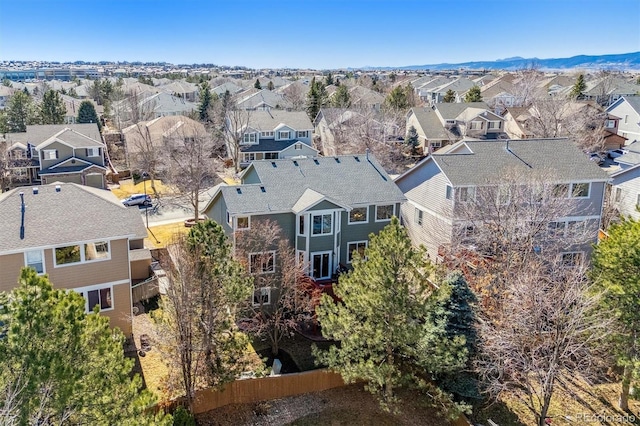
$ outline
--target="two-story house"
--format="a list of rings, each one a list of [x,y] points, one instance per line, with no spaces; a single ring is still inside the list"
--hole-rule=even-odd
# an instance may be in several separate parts
[[[442,125],[448,130],[460,139],[464,138],[493,139],[504,137],[504,118],[491,111],[489,106],[484,102],[475,102],[471,103],[439,103],[434,105],[434,110]]]
[[[228,116],[227,121],[229,131],[240,136],[240,161],[241,167],[246,167],[251,161],[264,159],[268,160],[297,157],[316,156],[318,151],[312,147],[313,126],[306,113],[302,111],[264,110],[248,111],[241,120],[234,120]],[[233,158],[233,147],[229,146],[229,156]]]
[[[27,126],[27,131],[20,133],[9,133],[5,135],[9,149],[9,155],[14,176],[13,181],[17,184],[64,182],[71,182],[98,188],[106,188],[105,174],[107,169],[105,161],[105,146],[96,123],[89,124],[39,125]]]
[[[571,250],[571,253],[587,252],[596,238],[601,216],[606,183],[610,177],[584,155],[579,148],[567,139],[529,139],[524,140],[478,141],[460,141],[429,156],[396,179],[396,183],[408,199],[401,209],[403,221],[415,245],[424,244],[431,259],[441,260],[442,249],[449,247],[469,219],[462,214],[465,205],[475,202],[482,189],[496,188],[495,202],[499,206],[522,202],[521,198],[516,198],[508,192],[522,189],[526,185],[531,185],[531,204],[539,205],[537,212],[545,212],[545,200],[551,195],[542,192],[552,192],[554,197],[566,204],[558,213],[562,216],[551,218],[548,223],[557,224],[556,228],[569,229],[578,224],[584,224],[591,238],[579,247]],[[523,220],[539,220],[536,218],[519,218]]]
[[[640,207],[640,141],[636,141],[626,147],[627,153],[615,159],[620,168],[610,173],[611,181],[611,196],[610,201],[612,205],[621,215],[630,216],[636,219],[640,219],[640,211],[636,210]]]
[[[417,131],[419,146],[423,153],[427,153],[432,152],[444,146],[448,145],[455,136],[445,129],[435,111],[431,108],[414,107],[406,114],[406,125],[407,133],[412,126]]]
[[[16,287],[21,268],[25,266],[34,268],[39,274],[47,275],[55,287],[76,291],[85,297],[87,313],[92,312],[96,305],[100,307],[101,313],[109,317],[112,326],[117,326],[129,337],[132,333],[131,319],[132,315],[131,281],[149,277],[151,260],[149,250],[143,248],[143,241],[147,233],[137,208],[124,207],[118,199],[108,191],[70,183],[60,183],[35,187],[17,188],[0,195],[0,236],[0,291],[9,291]]]
[[[267,219],[277,222],[296,251],[297,260],[305,266],[308,275],[317,281],[331,280],[340,264],[349,266],[354,251],[364,252],[369,243],[369,235],[380,231],[400,210],[400,204],[406,200],[402,193],[373,156],[368,154],[330,157],[254,161],[241,175],[242,184],[237,186],[220,185],[213,194],[203,211],[206,216],[220,224],[230,236],[239,231],[250,230],[255,221]]]
[[[627,138],[629,144],[635,141],[640,141],[640,96],[623,96],[610,105],[606,111],[611,114],[620,117],[617,132],[620,135]]]

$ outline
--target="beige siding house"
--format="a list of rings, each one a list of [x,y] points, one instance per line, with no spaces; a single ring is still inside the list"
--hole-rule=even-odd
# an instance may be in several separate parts
[[[102,314],[110,317],[111,325],[119,328],[129,337],[132,332],[131,322],[132,312],[131,289],[133,270],[137,271],[138,279],[149,277],[150,252],[142,247],[146,232],[141,216],[136,207],[124,207],[119,200],[108,191],[70,183],[59,183],[30,188],[18,188],[0,195],[0,233],[3,237],[0,241],[0,291],[9,291],[15,288],[21,267],[32,267],[39,273],[48,276],[54,287],[76,291],[84,296],[88,314],[97,304]]]

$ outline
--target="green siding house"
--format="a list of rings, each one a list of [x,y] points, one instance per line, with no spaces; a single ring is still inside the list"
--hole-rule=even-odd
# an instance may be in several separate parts
[[[364,154],[341,156],[253,161],[241,176],[241,185],[231,186],[223,184],[217,187],[203,210],[203,214],[222,225],[231,238],[236,231],[250,230],[253,221],[269,219],[278,223],[296,251],[298,261],[304,264],[308,275],[317,281],[330,280],[340,265],[346,266],[350,264],[353,251],[363,251],[368,244],[370,234],[379,232],[395,216],[400,215],[400,206],[406,199],[400,190],[372,155]]]

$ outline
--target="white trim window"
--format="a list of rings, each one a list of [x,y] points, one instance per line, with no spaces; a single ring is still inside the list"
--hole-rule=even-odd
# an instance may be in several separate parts
[[[58,151],[54,149],[46,149],[42,150],[42,159],[45,160],[54,160],[58,158]]]
[[[255,290],[253,297],[253,307],[261,306],[270,305],[270,301],[271,287],[262,287]]]
[[[423,224],[423,211],[417,207],[415,207],[414,212],[414,223],[417,225],[422,226]]]
[[[368,223],[368,213],[369,207],[356,207],[351,209],[349,213],[348,224],[359,224]]]
[[[476,192],[475,190],[476,188],[472,186],[468,186],[470,187],[460,187],[457,189],[458,197],[458,201],[463,202],[461,203],[473,202],[475,199]]]
[[[378,222],[390,221],[392,217],[395,213],[395,204],[390,204],[388,205],[376,205],[375,217],[375,221]]]
[[[279,131],[278,134],[278,140],[287,140],[291,138],[291,132],[287,130],[288,131]]]
[[[319,235],[329,235],[333,233],[333,213],[324,213],[320,214],[312,214],[312,235],[316,236]]]
[[[250,162],[255,160],[255,153],[253,152],[249,152],[251,153],[243,153],[243,162]]]
[[[93,148],[86,148],[86,156],[89,157],[99,157],[100,155],[100,148],[95,147]]]
[[[359,241],[349,242],[347,246],[347,263],[352,263],[353,259],[353,253],[357,251],[359,254],[361,259],[366,260],[365,253],[366,248],[367,249],[368,245],[368,241]]]
[[[233,225],[233,218],[228,210],[227,209],[226,214],[227,223],[232,229]]]
[[[614,120],[606,120],[606,128],[611,129],[616,127],[616,121]]]
[[[97,306],[100,308],[100,312],[109,311],[114,309],[113,292],[113,286],[109,285],[108,286],[100,285],[72,289],[85,298],[85,312],[89,313],[93,312],[94,307]]]
[[[274,138],[274,132],[272,131],[263,131],[265,132],[261,132],[260,135],[261,138]]]
[[[296,143],[294,146],[294,150],[302,150],[302,143]]]
[[[572,198],[589,198],[591,185],[590,183],[572,183],[570,193]]]
[[[501,122],[499,121],[489,121],[488,124],[488,129],[500,129],[501,127]]]
[[[249,265],[250,273],[256,274],[260,274],[275,273],[275,263],[276,251],[264,251],[266,252],[249,253]]]
[[[305,235],[307,216],[308,215],[304,214],[298,217],[297,235],[300,236],[305,236]]]
[[[619,203],[622,199],[622,188],[618,187],[614,189],[616,190],[615,191],[614,202]]]
[[[92,262],[108,260],[110,259],[110,246],[109,241],[94,241],[96,242],[79,243],[56,247],[52,250],[53,254],[54,266],[59,267]]]
[[[277,152],[265,152],[264,155],[264,159],[267,160],[274,160],[279,158],[279,153]]]
[[[29,250],[24,253],[25,259],[25,266],[33,268],[39,275],[43,274],[46,272],[45,270],[44,253],[41,249],[39,250]]]
[[[236,219],[236,230],[246,230],[250,229],[250,216],[238,216]]]
[[[484,127],[484,121],[472,121],[470,122],[469,123],[469,129],[472,130],[482,130]]]
[[[445,198],[451,200],[453,197],[453,189],[450,185],[446,185]]]
[[[253,132],[249,132],[251,133],[245,133],[243,134],[242,143],[245,144],[257,144],[258,142],[258,137],[257,133]]]
[[[309,131],[307,130],[303,131],[297,131],[296,133],[296,137],[299,138],[308,138],[309,136]]]

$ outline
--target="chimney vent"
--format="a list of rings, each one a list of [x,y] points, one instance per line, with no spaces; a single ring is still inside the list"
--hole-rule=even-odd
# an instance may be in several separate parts
[[[32,190],[33,194],[36,195],[38,194],[38,187],[33,187]]]
[[[61,191],[61,187],[60,185],[56,185],[55,188],[56,192],[60,192]]]

